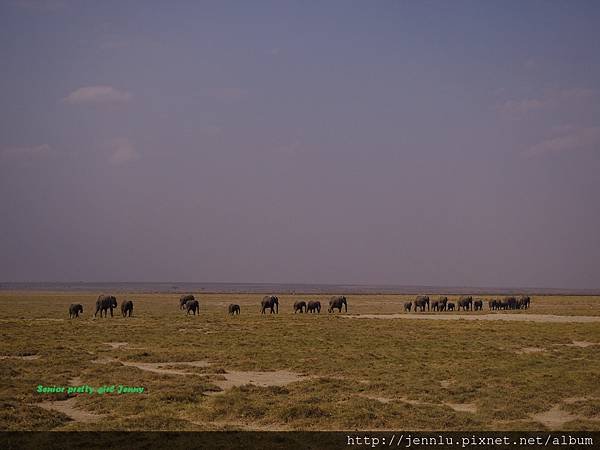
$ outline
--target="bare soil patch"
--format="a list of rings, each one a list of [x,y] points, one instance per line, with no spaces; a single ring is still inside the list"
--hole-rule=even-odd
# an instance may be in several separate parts
[[[581,418],[566,411],[561,409],[560,405],[555,405],[554,407],[547,411],[540,413],[531,415],[532,419],[542,424],[550,429],[557,429],[567,422],[575,420]]]
[[[125,347],[129,344],[126,342],[106,342],[103,344],[105,344],[113,348],[114,349],[118,349],[124,347]]]
[[[404,403],[406,403],[412,405],[423,405],[428,403],[426,403],[418,400],[414,400],[403,397],[402,396],[399,400]]]
[[[583,348],[587,348],[587,347],[600,345],[600,343],[589,342],[585,341],[573,341],[572,344],[566,344],[567,346]]]
[[[102,357],[92,361],[92,363],[99,364],[108,364],[113,362],[117,362],[123,365],[131,367],[135,367],[141,370],[147,371],[160,374],[184,375],[191,375],[194,374],[188,371],[164,367],[167,366],[178,366],[201,367],[208,367],[212,364],[206,361],[196,361],[174,362],[146,363],[142,362],[124,361],[110,357]]]
[[[35,354],[36,355],[18,356],[0,356],[0,360],[9,359],[18,359],[28,361],[37,360],[41,358],[41,355]]]
[[[563,316],[547,314],[508,314],[504,313],[492,314],[429,314],[422,315],[414,314],[401,313],[399,314],[372,314],[350,315],[341,315],[338,317],[358,319],[385,319],[383,320],[400,319],[431,320],[476,320],[499,321],[525,321],[549,323],[581,323],[600,322],[600,316]]]
[[[179,366],[202,367],[209,367],[211,364],[205,361],[170,362],[152,363],[148,363],[125,361],[119,361],[124,365],[138,368],[138,369],[161,374],[186,375],[192,375],[189,371],[167,368],[164,366]]]
[[[229,371],[221,375],[224,379],[212,381],[212,382],[223,390],[250,384],[264,387],[271,386],[283,386],[295,382],[304,380],[311,377],[301,375],[297,373],[285,370],[279,370],[277,371],[264,372],[256,371]],[[210,395],[220,394],[218,392],[210,392]]]
[[[447,403],[442,403],[445,405],[449,407],[455,411],[460,412],[476,413],[477,412],[477,408],[475,404],[473,403],[468,403],[462,404],[446,402]]]
[[[79,422],[84,422],[86,423],[98,421],[104,417],[103,415],[97,415],[75,407],[76,398],[73,397],[66,400],[58,401],[48,401],[36,404],[41,408],[52,411],[56,411],[64,414],[73,420]]]
[[[539,347],[526,347],[516,350],[517,355],[518,354],[529,354],[542,353],[546,352],[546,349]]]

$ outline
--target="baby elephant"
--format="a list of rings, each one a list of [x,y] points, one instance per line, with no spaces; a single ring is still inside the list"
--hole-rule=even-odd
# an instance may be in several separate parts
[[[412,302],[405,302],[404,305],[404,311],[406,312],[410,312],[412,307]]]
[[[228,313],[231,315],[240,314],[240,306],[237,304],[230,304],[228,307]]]
[[[306,311],[307,305],[305,301],[296,301],[293,306],[294,312],[294,314],[298,312],[303,313]]]
[[[187,315],[189,315],[190,311],[192,311],[194,315],[199,314],[199,304],[197,300],[190,300],[185,303],[185,306],[187,310]]]
[[[133,311],[133,303],[131,300],[127,300],[123,302],[122,301],[121,309],[123,317],[131,317],[131,315]]]
[[[69,317],[72,318],[78,318],[80,313],[84,314],[83,313],[83,306],[80,304],[71,304],[69,308]]]
[[[447,310],[450,311],[454,311],[455,309],[455,304],[451,302],[447,303]]]
[[[307,305],[306,313],[318,313],[320,314],[321,307],[321,303],[318,301],[309,301]]]

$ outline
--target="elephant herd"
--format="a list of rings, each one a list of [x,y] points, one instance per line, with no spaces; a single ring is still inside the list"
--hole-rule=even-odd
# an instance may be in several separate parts
[[[412,309],[415,312],[436,311],[462,311],[483,311],[484,300],[480,298],[473,299],[473,296],[461,296],[456,303],[448,301],[447,296],[441,296],[436,300],[430,300],[429,296],[418,295],[413,302],[408,302],[404,303],[404,311],[409,313]],[[489,310],[505,310],[528,309],[530,305],[531,301],[530,297],[522,295],[518,298],[513,296],[505,297],[502,299],[491,299],[487,301]]]
[[[418,295],[415,300],[404,303],[404,312],[416,312],[435,311],[439,312],[450,311],[483,311],[484,300],[480,298],[475,299],[471,296],[462,296],[455,302],[450,302],[446,296],[441,296],[436,300],[431,300],[429,296],[423,295]],[[531,298],[523,295],[519,297],[512,296],[490,299],[487,302],[489,310],[508,310],[529,309]],[[100,317],[107,317],[108,310],[113,318],[113,310],[117,308],[117,301],[114,295],[100,295],[96,302],[95,318],[100,312]],[[179,304],[180,310],[185,310],[187,314],[199,315],[200,311],[199,301],[191,293],[180,296]],[[293,303],[293,313],[312,313],[321,314],[321,301],[309,301],[299,300]],[[277,296],[269,295],[262,298],[260,309],[261,314],[265,314],[267,310],[272,314],[279,312],[279,300]],[[345,296],[332,296],[329,301],[328,313],[334,313],[336,309],[339,313],[348,311],[348,304]],[[131,317],[133,313],[133,301],[126,300],[121,303],[121,312],[123,317]],[[79,304],[70,304],[69,309],[69,318],[78,318],[83,312],[83,306]],[[239,315],[241,311],[239,304],[228,304],[228,315]]]
[[[117,308],[117,301],[115,296],[104,295],[100,295],[96,302],[96,309],[94,315],[95,318],[100,311],[100,317],[107,317],[107,316],[109,310],[112,318],[113,316],[113,310]],[[133,302],[130,300],[124,300],[121,305],[121,312],[123,317],[131,317],[133,310]],[[79,314],[83,314],[83,305],[79,304],[71,304],[69,307],[69,318],[78,318]]]
[[[113,310],[117,308],[117,301],[115,296],[109,295],[100,295],[96,302],[95,318],[100,311],[100,317],[107,317],[109,310],[112,318],[113,316]],[[200,313],[200,308],[198,300],[191,293],[180,296],[179,303],[180,310],[185,310],[188,316],[191,312],[194,316]],[[320,301],[296,301],[293,306],[294,313],[315,313],[320,314],[321,310],[321,305]],[[265,314],[267,310],[272,314],[279,312],[279,300],[277,296],[271,295],[263,298],[261,302],[261,314]],[[333,313],[336,309],[341,313],[343,308],[347,313],[347,300],[345,296],[336,296],[330,298],[328,312]],[[121,305],[121,310],[123,317],[131,317],[133,310],[133,302],[130,300],[125,300]],[[69,318],[78,318],[80,314],[83,314],[83,306],[80,304],[71,304],[69,307]],[[236,304],[228,304],[228,315],[239,315],[241,311],[240,305]]]

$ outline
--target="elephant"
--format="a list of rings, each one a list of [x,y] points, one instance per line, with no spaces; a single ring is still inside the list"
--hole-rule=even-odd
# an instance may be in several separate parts
[[[509,304],[508,300],[504,299],[497,302],[497,309],[501,310],[505,310],[509,308]]]
[[[96,305],[96,310],[94,314],[94,318],[100,310],[101,318],[103,311],[106,318],[107,316],[107,310],[110,309],[111,317],[113,317],[113,311],[117,306],[117,302],[115,296],[100,295],[97,300]]]
[[[127,300],[121,303],[121,310],[123,317],[131,317],[131,316],[133,312],[133,303],[131,300]]]
[[[458,301],[458,306],[457,308],[459,312],[462,306],[463,310],[464,311],[468,311],[473,309],[473,300],[472,296],[461,296]]]
[[[447,305],[447,310],[450,311],[454,311],[455,309],[455,304],[452,302],[448,302]]]
[[[179,301],[180,303],[180,309],[184,310],[187,301],[194,300],[196,300],[195,299],[194,295],[190,294],[185,294],[181,296]]]
[[[445,311],[446,309],[446,305],[448,300],[447,297],[439,297],[437,301],[432,301],[431,306],[431,310],[434,311]]]
[[[294,312],[295,313],[299,311],[300,311],[300,313],[306,312],[307,308],[307,305],[305,301],[296,301],[293,306]]]
[[[194,315],[199,314],[199,303],[198,301],[194,299],[195,300],[188,300],[185,304],[185,306],[187,310],[187,315],[189,315],[190,311],[192,311]]]
[[[404,305],[404,311],[406,312],[410,312],[412,307],[412,302],[405,302]]]
[[[441,296],[438,298],[439,310],[440,311],[446,311],[447,307],[448,298],[445,296]]]
[[[270,296],[265,296],[261,302],[261,313],[264,314],[266,309],[269,308],[271,314],[276,313],[278,314],[278,308],[279,302],[278,297],[272,295]]]
[[[237,304],[230,304],[228,307],[228,313],[231,315],[240,314],[240,306]]]
[[[476,311],[482,311],[483,305],[483,301],[480,299],[476,299],[473,304],[475,312]]]
[[[516,297],[512,296],[508,296],[510,297],[505,297],[503,300],[503,306],[505,306],[504,310],[505,309],[509,309],[514,310],[512,309],[517,309],[517,301]]]
[[[69,317],[72,318],[77,318],[79,317],[79,313],[83,314],[83,306],[80,304],[71,304],[69,308]]]
[[[321,306],[321,305],[320,301],[309,301],[307,305],[307,307],[306,312],[309,313],[315,313],[315,312],[320,314]]]
[[[423,313],[425,310],[425,304],[427,307],[428,312],[430,309],[430,301],[429,296],[418,295],[414,301],[414,312],[418,312],[419,308]]]
[[[330,298],[328,312],[330,313],[334,312],[334,309],[338,309],[338,312],[341,313],[342,311],[342,304],[345,308],[345,312],[347,312],[347,300],[345,296],[334,296]]]
[[[518,303],[521,309],[528,309],[530,304],[531,300],[529,296],[521,296],[518,301]]]

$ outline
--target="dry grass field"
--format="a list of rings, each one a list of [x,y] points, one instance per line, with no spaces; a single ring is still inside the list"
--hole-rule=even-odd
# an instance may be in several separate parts
[[[325,305],[329,296],[280,295],[279,315],[259,314],[260,294],[200,294],[200,316],[188,316],[179,309],[177,294],[116,294],[119,302],[130,297],[135,303],[133,318],[122,318],[118,307],[114,318],[92,318],[97,293],[33,292],[0,292],[0,429],[5,430],[388,430],[540,430],[545,429],[600,430],[600,297],[533,296],[529,311],[475,312],[465,314],[527,319],[532,314],[537,320],[415,320],[404,317],[457,315],[462,313],[402,313],[402,304],[414,296],[392,295],[348,295],[349,314],[328,314],[326,306],[319,315],[293,314],[292,305],[295,299],[319,299]],[[144,393],[37,394],[37,386],[123,386],[144,387]],[[82,302],[85,312],[80,319],[68,319],[68,305]],[[356,315],[401,313],[402,317],[357,319]],[[227,304],[241,304],[241,316],[227,316]],[[558,321],[546,321],[538,315],[569,317]]]

